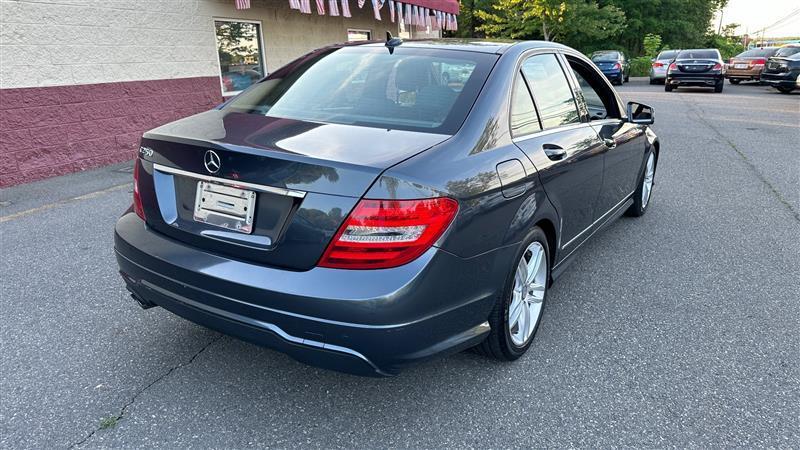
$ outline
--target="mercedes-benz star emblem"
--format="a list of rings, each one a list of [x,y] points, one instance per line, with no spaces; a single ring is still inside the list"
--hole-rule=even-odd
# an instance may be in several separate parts
[[[215,174],[220,170],[221,166],[221,162],[220,158],[217,153],[212,150],[206,150],[204,157],[204,164],[209,173]]]

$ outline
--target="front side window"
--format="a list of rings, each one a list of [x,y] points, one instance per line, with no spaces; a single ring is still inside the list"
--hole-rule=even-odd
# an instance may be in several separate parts
[[[580,122],[580,116],[566,76],[555,54],[543,54],[530,57],[522,64],[522,70],[531,87],[534,99],[538,108],[543,128],[546,129]]]
[[[498,56],[492,54],[399,47],[390,54],[385,47],[367,47],[357,46],[336,49],[317,55],[288,71],[280,70],[230,102],[225,109],[267,116],[313,122],[346,124],[384,128],[452,134],[460,128]]]
[[[243,21],[215,20],[216,39],[220,69],[222,92],[225,96],[234,95],[255,83],[264,76],[265,68],[261,43],[261,27],[259,23]]]
[[[529,91],[521,74],[517,73],[514,83],[510,113],[510,125],[512,137],[517,137],[536,132],[541,130],[536,111]]]
[[[583,63],[570,57],[567,57],[569,63],[578,82],[585,103],[589,113],[590,120],[599,120],[609,118],[620,118],[619,109],[616,98],[612,90],[608,86],[604,79],[594,70],[588,67]]]

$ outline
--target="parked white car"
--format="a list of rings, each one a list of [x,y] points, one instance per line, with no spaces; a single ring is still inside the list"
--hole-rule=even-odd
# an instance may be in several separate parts
[[[658,54],[656,58],[653,60],[649,74],[650,84],[663,84],[666,78],[668,66],[678,53],[680,50],[664,50]]]

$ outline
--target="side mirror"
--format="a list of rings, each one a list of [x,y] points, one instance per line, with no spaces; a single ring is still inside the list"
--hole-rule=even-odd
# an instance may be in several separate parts
[[[654,111],[652,107],[642,104],[634,102],[627,102],[627,118],[630,123],[648,125],[654,123]]]

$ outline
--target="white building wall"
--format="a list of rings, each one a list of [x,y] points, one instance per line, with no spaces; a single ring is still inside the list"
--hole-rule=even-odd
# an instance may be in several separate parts
[[[251,0],[252,6],[249,10],[235,10],[234,0],[0,0],[0,88],[34,87],[212,76],[219,76],[213,18],[244,19],[261,21],[267,70],[272,71],[302,54],[318,47],[347,40],[347,28],[369,29],[378,40],[389,30],[397,35],[398,25],[390,22],[387,9],[381,10],[383,21],[375,21],[370,1],[360,10],[355,0],[351,1],[352,18],[308,15],[289,9],[287,0]]]

